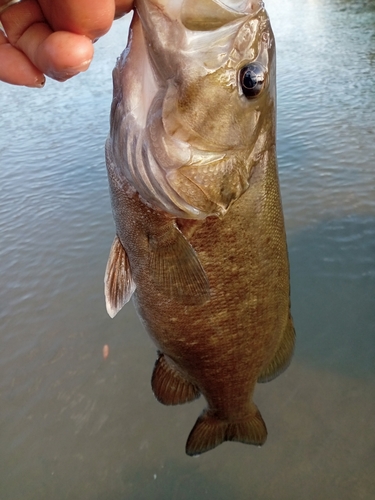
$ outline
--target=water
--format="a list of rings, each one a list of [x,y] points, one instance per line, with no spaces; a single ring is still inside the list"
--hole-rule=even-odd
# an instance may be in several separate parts
[[[290,251],[293,313],[299,338],[293,364],[283,376],[269,384],[258,386],[255,399],[267,423],[270,438],[262,449],[229,442],[194,460],[184,455],[184,442],[203,405],[202,401],[170,409],[155,401],[149,383],[156,352],[129,304],[113,321],[105,313],[102,284],[106,260],[114,233],[104,165],[103,145],[108,129],[108,115],[111,98],[111,69],[126,40],[127,19],[117,22],[111,32],[96,44],[96,58],[90,71],[62,85],[49,81],[43,91],[0,86],[1,133],[0,138],[0,269],[0,500],[217,499],[235,498],[239,500],[368,499],[375,497],[375,183],[374,156],[375,70],[375,12],[373,1],[316,0],[268,0],[267,5],[278,42],[278,145],[280,176]],[[110,356],[104,361],[101,348],[108,343]]]

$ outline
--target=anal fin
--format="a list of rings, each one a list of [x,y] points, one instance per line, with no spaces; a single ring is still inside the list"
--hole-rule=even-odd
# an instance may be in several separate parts
[[[187,380],[170,364],[168,362],[163,354],[159,354],[159,357],[155,364],[151,382],[153,391],[158,401],[166,405],[173,405],[182,404],[197,399],[200,395],[199,388]]]
[[[295,332],[291,316],[289,316],[288,322],[278,349],[271,361],[260,374],[257,381],[261,383],[267,382],[272,380],[282,373],[289,365],[294,352],[295,338]]]
[[[107,264],[104,281],[105,287],[105,292],[106,306],[109,316],[113,318],[130,299],[136,287],[131,275],[130,264],[125,250],[122,245],[118,236],[116,236],[113,242]]]
[[[221,420],[212,414],[209,410],[205,410],[196,422],[188,438],[186,445],[186,453],[190,456],[199,455],[216,447],[225,441],[235,441],[243,443],[261,446],[266,441],[267,435],[267,431],[266,426],[258,409],[256,407],[256,412],[246,418],[237,421]]]

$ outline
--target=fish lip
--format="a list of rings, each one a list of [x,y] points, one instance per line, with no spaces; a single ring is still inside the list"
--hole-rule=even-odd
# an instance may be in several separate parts
[[[253,17],[257,16],[261,10],[265,10],[265,8],[263,0],[250,1],[246,2],[248,6],[244,9],[238,9],[231,7],[227,5],[221,0],[214,0],[217,4],[221,5],[225,9],[231,12],[239,14],[243,14],[244,16],[248,16]]]
[[[256,14],[260,9],[264,8],[264,4],[263,0],[250,0],[239,2],[239,7],[235,9],[235,6],[228,5],[228,3],[222,0],[212,0],[217,4],[227,11],[239,14],[243,13],[245,15],[252,14]],[[257,6],[258,7],[256,11],[253,8]],[[242,4],[244,8],[241,7]]]
[[[212,32],[246,17],[253,17],[258,15],[260,10],[264,8],[264,3],[260,0],[205,0],[204,5],[200,6],[195,0],[183,0],[176,18],[177,17],[185,28],[193,32],[200,32],[205,31]],[[206,3],[210,1],[210,6]]]

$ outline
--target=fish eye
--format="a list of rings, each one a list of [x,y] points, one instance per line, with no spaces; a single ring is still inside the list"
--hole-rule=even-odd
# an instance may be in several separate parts
[[[256,62],[253,62],[244,67],[240,71],[239,80],[244,95],[248,98],[252,98],[258,96],[264,88],[265,80],[265,70],[261,64]]]

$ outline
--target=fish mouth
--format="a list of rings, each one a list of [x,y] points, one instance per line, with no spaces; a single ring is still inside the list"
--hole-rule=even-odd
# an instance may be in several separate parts
[[[195,0],[185,0],[182,2],[180,18],[183,25],[188,29],[192,31],[210,31],[215,30],[243,16],[256,15],[264,6],[263,1],[235,0],[199,0],[199,3]]]
[[[225,9],[229,11],[245,14],[247,15],[257,13],[259,9],[264,8],[264,2],[261,0],[212,0],[216,3],[221,6]]]

